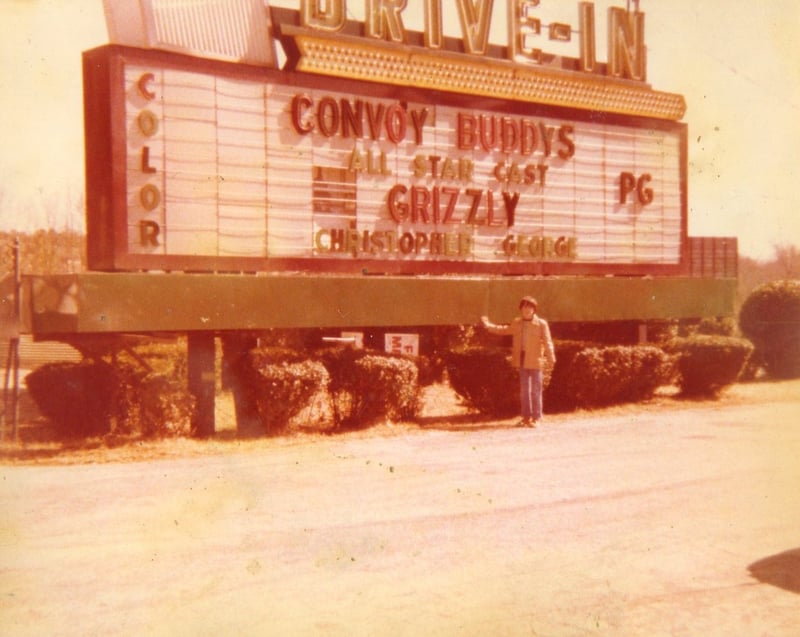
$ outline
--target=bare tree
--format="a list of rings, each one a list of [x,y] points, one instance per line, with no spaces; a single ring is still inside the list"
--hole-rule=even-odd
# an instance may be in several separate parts
[[[800,251],[796,245],[788,244],[774,245],[775,257],[775,261],[781,273],[781,278],[788,279],[795,279],[800,278]]]

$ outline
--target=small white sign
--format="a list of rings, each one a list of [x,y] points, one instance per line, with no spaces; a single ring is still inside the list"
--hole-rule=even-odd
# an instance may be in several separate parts
[[[419,356],[419,335],[410,333],[385,333],[385,351],[388,353],[415,356]]]

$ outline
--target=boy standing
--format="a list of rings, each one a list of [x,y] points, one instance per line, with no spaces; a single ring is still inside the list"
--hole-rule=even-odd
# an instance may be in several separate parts
[[[548,323],[537,315],[538,303],[532,296],[524,296],[519,303],[520,315],[509,325],[496,325],[490,322],[487,316],[481,316],[481,323],[491,333],[512,336],[512,363],[519,369],[522,418],[519,424],[523,426],[535,427],[542,419],[542,399],[543,385],[542,362],[544,358],[551,365],[555,363],[555,354]]]

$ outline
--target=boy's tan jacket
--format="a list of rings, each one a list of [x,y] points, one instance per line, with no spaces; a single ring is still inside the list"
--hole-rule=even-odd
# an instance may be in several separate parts
[[[538,316],[534,316],[527,329],[523,329],[525,321],[519,317],[515,318],[510,325],[497,325],[491,324],[486,326],[491,333],[512,336],[512,362],[514,366],[529,369],[541,369],[544,360],[551,364],[555,363],[554,349],[548,323]],[[523,330],[526,336],[523,343]],[[524,360],[521,359],[524,351]]]

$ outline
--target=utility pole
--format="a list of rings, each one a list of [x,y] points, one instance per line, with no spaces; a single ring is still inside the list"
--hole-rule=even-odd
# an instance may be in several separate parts
[[[9,346],[5,373],[3,397],[4,401],[3,418],[3,425],[7,420],[6,416],[10,411],[11,417],[11,433],[10,437],[14,442],[18,441],[19,393],[19,325],[21,309],[20,294],[20,275],[19,238],[15,236],[13,244],[13,286],[12,315],[9,321]],[[12,383],[12,390],[9,398],[9,383],[10,379]]]

